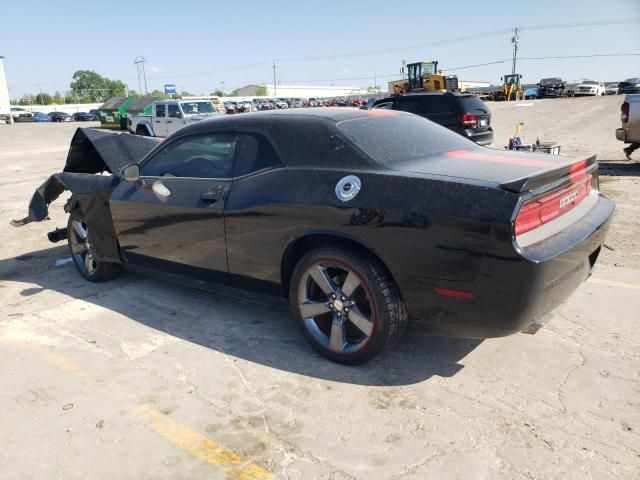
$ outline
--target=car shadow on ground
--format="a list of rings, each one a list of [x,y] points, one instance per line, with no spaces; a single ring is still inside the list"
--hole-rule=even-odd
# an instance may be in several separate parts
[[[424,325],[419,322],[411,322],[398,346],[365,365],[349,367],[332,363],[314,352],[304,339],[293,322],[287,309],[256,303],[242,299],[202,291],[130,273],[126,273],[117,279],[99,284],[94,284],[83,279],[70,261],[66,244],[0,261],[0,279],[30,284],[17,290],[20,297],[29,297],[29,302],[37,301],[37,296],[49,289],[99,306],[159,331],[222,353],[292,373],[339,382],[376,386],[407,385],[421,382],[433,376],[451,377],[464,367],[459,361],[481,344],[482,340],[449,338],[430,336]],[[126,332],[121,332],[122,340],[126,342]],[[11,303],[20,302],[19,297]]]
[[[640,176],[640,161],[613,161],[604,160],[598,161],[599,169],[599,176]],[[640,157],[640,150],[639,153],[639,159]]]

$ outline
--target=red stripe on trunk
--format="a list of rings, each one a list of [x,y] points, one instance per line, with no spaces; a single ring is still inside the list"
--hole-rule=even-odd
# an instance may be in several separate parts
[[[558,166],[558,164],[550,161],[525,158],[513,156],[501,156],[460,149],[446,152],[442,155],[449,157],[476,161],[523,166],[544,168]]]

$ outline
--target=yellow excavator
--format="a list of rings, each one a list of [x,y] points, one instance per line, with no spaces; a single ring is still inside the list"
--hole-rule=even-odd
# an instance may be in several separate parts
[[[389,82],[389,92],[398,94],[410,92],[444,92],[454,90],[459,90],[458,78],[454,75],[444,75],[438,71],[438,61],[423,61],[406,65],[406,69],[407,79]],[[404,66],[402,72],[404,77],[405,71]]]

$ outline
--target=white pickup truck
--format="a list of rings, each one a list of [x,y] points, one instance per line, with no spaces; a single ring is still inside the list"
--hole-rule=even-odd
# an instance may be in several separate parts
[[[627,94],[621,106],[621,128],[616,129],[616,138],[622,142],[632,144],[624,149],[626,157],[630,160],[631,153],[640,147],[640,94]]]
[[[137,135],[161,137],[166,137],[185,125],[217,116],[218,112],[212,102],[208,100],[166,100],[162,101],[157,101],[152,104],[152,111],[151,115],[134,115],[129,117],[129,130]]]

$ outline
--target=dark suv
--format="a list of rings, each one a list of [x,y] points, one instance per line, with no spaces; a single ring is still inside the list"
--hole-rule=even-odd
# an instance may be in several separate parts
[[[490,110],[482,100],[476,95],[450,92],[438,93],[411,93],[375,100],[371,100],[361,108],[370,109],[388,109],[406,111],[426,118],[438,124],[448,128],[481,145],[490,145],[493,140],[493,131],[490,125],[491,117]]]

